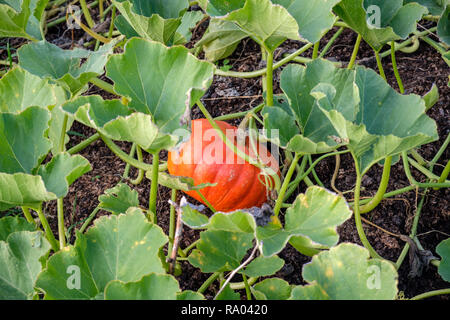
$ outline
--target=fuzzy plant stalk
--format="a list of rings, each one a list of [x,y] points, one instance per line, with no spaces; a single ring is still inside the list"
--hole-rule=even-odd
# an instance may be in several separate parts
[[[352,69],[356,60],[356,59],[359,49],[362,38],[362,37],[359,33],[355,42],[353,50],[350,61],[348,65],[348,69]]]
[[[298,153],[295,153],[295,155],[291,163],[288,171],[281,186],[275,205],[274,209],[274,213],[275,217],[277,217],[279,213],[282,206],[283,200],[294,172],[296,168],[296,166],[302,155]]]
[[[354,194],[354,205],[353,209],[355,222],[358,234],[361,241],[364,246],[369,252],[372,258],[376,258],[383,259],[373,248],[370,244],[364,232],[361,219],[360,206],[360,191],[361,187],[362,175],[359,168],[359,163],[356,157],[352,151],[352,155],[354,160],[356,175],[356,182]]]
[[[54,252],[60,251],[59,250],[59,245],[52,231],[47,219],[44,214],[42,208],[42,202],[37,209],[36,207],[36,211],[45,233],[46,237],[50,244]]]
[[[360,207],[360,213],[366,213],[372,211],[381,201],[384,197],[385,193],[387,189],[390,176],[391,166],[392,160],[392,156],[388,156],[385,160],[384,163],[383,171],[381,180],[377,191],[374,197],[366,204]]]
[[[269,106],[273,106],[273,55],[273,51],[269,50],[267,50],[267,62],[266,83],[266,105]]]
[[[401,94],[404,94],[404,87],[402,82],[401,77],[398,70],[395,53],[395,41],[392,41],[391,44],[391,57],[393,69],[398,86]]]
[[[159,163],[159,152],[156,152],[151,155],[153,156],[152,163],[152,178],[150,192],[149,205],[149,209],[150,213],[154,216],[154,218],[153,222],[156,223],[156,213],[157,193],[158,189]]]

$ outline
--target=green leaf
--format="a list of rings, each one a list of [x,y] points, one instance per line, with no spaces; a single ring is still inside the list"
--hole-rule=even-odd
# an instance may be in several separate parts
[[[18,113],[0,113],[0,153],[2,156],[0,159],[0,172],[5,173],[15,173],[19,172],[26,173],[33,173],[48,152],[51,146],[50,141],[43,136],[48,128],[48,122],[50,119],[50,113],[46,110],[39,107],[30,107]]]
[[[249,212],[243,211],[236,211],[234,212],[225,213],[221,212],[217,212],[210,217],[210,223],[208,226],[208,230],[219,230],[233,232],[239,232],[253,234],[256,228],[256,223],[254,218]]]
[[[22,111],[31,106],[37,106],[45,108],[57,105],[65,101],[65,94],[63,89],[55,85],[49,84],[47,78],[45,80],[33,75],[19,67],[14,67],[0,79],[0,112],[8,112],[10,113]]]
[[[344,243],[320,253],[313,257],[311,263],[304,266],[302,274],[304,280],[308,282],[308,285],[293,287],[290,299],[299,300],[322,300],[326,299],[341,300],[390,300],[395,298],[397,293],[397,272],[393,264],[385,260],[377,259],[371,259],[368,251],[364,248],[354,244],[348,243]]]
[[[110,281],[105,289],[105,300],[176,300],[178,294],[180,290],[177,280],[172,276],[152,273],[143,277],[138,281],[125,283],[124,281],[116,280]]]
[[[107,58],[112,52],[116,41],[113,41],[100,47],[98,51],[92,51],[76,48],[72,50],[64,50],[55,45],[45,41],[40,41],[27,44],[23,46],[18,50],[19,64],[22,68],[35,75],[41,78],[48,78],[55,81],[73,94],[80,92],[92,78],[102,74]]]
[[[249,277],[255,277],[268,276],[274,274],[282,268],[284,264],[284,260],[275,255],[270,257],[259,256],[250,262],[241,273],[245,274]]]
[[[168,240],[159,226],[149,223],[141,210],[130,210],[125,214],[104,216],[94,221],[94,225],[84,234],[78,233],[76,241],[74,246],[69,246],[52,256],[48,261],[46,269],[39,276],[37,286],[45,291],[47,299],[91,299],[98,296],[102,297],[105,289],[110,281],[117,280],[128,282],[139,281],[143,276],[153,272],[158,273],[164,273],[164,269],[158,254],[161,248]],[[80,277],[80,286],[70,277],[76,275]]]
[[[443,41],[445,44],[450,45],[450,3],[446,8],[439,21],[437,27],[437,33],[441,41]]]
[[[208,28],[201,40],[197,42],[195,46],[203,49],[206,59],[213,62],[223,59],[232,54],[242,39],[248,37],[247,33],[241,30],[235,23],[217,18],[211,18]]]
[[[43,22],[45,8],[49,0],[12,0],[4,1],[0,1],[0,38],[5,37],[18,37],[33,40],[40,40],[44,38],[41,25]]]
[[[227,284],[227,285],[222,291],[216,298],[215,300],[240,300],[240,294],[232,289],[231,290],[230,284]]]
[[[339,139],[348,140],[348,147],[358,159],[360,172],[364,174],[373,165],[388,156],[394,156],[404,151],[438,139],[436,123],[425,114],[425,102],[418,95],[401,95],[388,85],[375,71],[361,67],[356,67],[356,84],[359,89],[360,102],[359,109],[353,118],[334,110],[334,106],[330,106],[329,98],[325,92],[316,95],[321,109],[331,122],[338,133]]]
[[[317,104],[314,97],[311,92],[317,90],[319,83],[325,83],[333,86],[335,94],[331,101],[337,110],[351,118],[357,110],[359,99],[357,90],[355,90],[355,73],[351,70],[336,68],[333,63],[322,59],[317,59],[303,67],[299,65],[290,65],[285,68],[281,75],[281,87],[289,102],[289,105],[295,117],[300,128],[296,131],[302,135],[295,135],[286,146],[291,151],[302,153],[316,153],[327,152],[332,150],[342,143],[335,140],[337,133],[330,122],[320,109]],[[268,121],[273,122],[278,121],[271,118],[268,113]],[[293,125],[291,131],[287,137],[293,133]]]
[[[0,241],[0,299],[5,300],[20,300],[31,299],[34,294],[34,285],[39,273],[41,272],[41,264],[40,259],[49,252],[50,248],[49,244],[40,231],[33,232],[25,231],[19,231],[9,235],[6,241]]]
[[[346,23],[354,30],[360,34],[363,38],[375,51],[379,51],[388,42],[394,40],[404,39],[416,29],[416,24],[428,10],[424,7],[416,3],[410,3],[403,5],[403,0],[393,0],[389,1],[379,0],[343,0],[334,7],[334,12]]]
[[[271,256],[281,251],[292,236],[301,236],[306,237],[314,242],[314,243],[329,247],[337,244],[339,237],[336,230],[337,226],[350,218],[352,214],[344,198],[338,196],[321,187],[313,186],[308,188],[305,194],[299,194],[291,207],[287,209],[285,219],[285,225],[284,229],[271,224],[264,227],[258,227],[256,230],[257,239],[262,242],[262,252],[264,256]]]
[[[223,16],[231,12],[232,11],[239,9],[243,7],[246,1],[244,0],[231,0],[227,1],[219,0],[203,0],[203,4],[201,0],[200,4],[202,7],[207,13],[209,15],[213,17],[218,16]]]
[[[252,287],[252,291],[257,300],[286,300],[290,297],[291,293],[292,287],[288,282],[279,278],[269,278],[257,283]]]
[[[296,21],[284,7],[272,4],[269,0],[247,0],[243,8],[233,11],[222,19],[234,22],[250,36],[254,36],[270,50],[272,51],[278,47],[283,42],[287,39],[300,40],[298,29],[298,25]]]
[[[127,42],[124,53],[112,56],[106,66],[108,77],[114,81],[114,89],[118,94],[126,96],[130,100],[129,107],[143,113],[152,115],[155,123],[162,133],[173,133],[176,129],[185,128],[188,122],[190,108],[195,101],[200,98],[211,83],[215,66],[207,62],[201,61],[189,54],[188,49],[180,46],[168,48],[159,43],[137,38],[133,38]]]
[[[404,4],[409,3],[415,2],[427,8],[430,14],[436,16],[441,16],[441,15],[445,9],[445,5],[447,0],[404,0]]]
[[[450,239],[446,239],[439,243],[439,244],[436,248],[436,252],[441,256],[441,260],[438,268],[438,272],[443,279],[448,282],[450,282]]]
[[[26,231],[34,231],[36,230],[36,226],[32,223],[30,223],[24,219],[18,216],[7,216],[0,219],[0,241],[6,241],[9,235],[15,232]]]
[[[199,241],[197,245],[197,249],[194,249],[188,258],[189,262],[194,266],[200,268],[202,272],[207,273],[219,271],[230,271],[236,268],[240,265],[241,261],[247,252],[252,246],[253,234],[238,232],[234,232],[218,230],[209,230],[201,232]]]
[[[72,183],[84,174],[88,172],[92,169],[88,160],[80,155],[71,155],[67,153],[60,153],[55,156],[44,166],[40,166],[38,173],[42,178],[45,184],[47,191],[55,194],[58,198],[67,195],[69,187]]]
[[[205,300],[205,297],[200,293],[193,291],[189,290],[185,290],[184,292],[178,293],[177,294],[176,300]]]
[[[209,223],[209,218],[205,215],[194,209],[189,205],[187,205],[182,207],[182,216],[181,218],[184,224],[193,229],[202,229],[206,227]]]
[[[439,93],[438,88],[435,83],[434,85],[433,83],[432,87],[428,93],[426,93],[423,97],[424,102],[425,100],[425,110],[427,111],[436,104],[439,99]]]
[[[63,105],[63,110],[69,113],[78,121],[86,125],[95,129],[102,134],[114,140],[135,142],[146,151],[150,152],[154,152],[174,146],[178,139],[174,136],[160,133],[160,131],[154,123],[151,115],[139,112],[135,112],[127,106],[123,105],[121,101],[117,99],[109,100],[103,100],[102,96],[94,95],[82,96]]]
[[[114,214],[124,213],[131,207],[138,207],[139,205],[138,194],[136,190],[132,190],[127,184],[122,183],[118,183],[115,187],[105,190],[104,194],[99,197],[100,202],[99,207],[105,210]]]
[[[286,147],[292,138],[299,133],[299,128],[298,128],[294,118],[287,112],[279,106],[271,106],[269,107],[264,107],[261,112],[263,116],[264,120],[264,129],[266,129],[266,135],[268,139],[272,142],[282,147]],[[276,135],[273,133],[276,132]]]
[[[182,16],[181,23],[177,29],[175,34],[173,43],[176,45],[179,44],[184,44],[190,41],[192,36],[191,30],[196,27],[197,23],[203,19],[204,15],[201,11],[188,11]]]
[[[189,5],[189,0],[173,0],[169,2],[162,0],[131,0],[127,1],[121,0],[117,0],[113,2],[120,3],[124,3],[128,2],[132,4],[135,12],[138,14],[149,17],[156,13],[165,19],[172,18],[176,18],[180,16],[182,12],[186,10]]]
[[[158,183],[168,188],[173,189],[186,191],[195,190],[199,190],[206,187],[211,186],[215,186],[217,183],[210,184],[212,183],[206,183],[195,185],[193,179],[189,177],[178,176],[174,176],[169,174],[165,172],[160,172],[158,178]],[[146,177],[151,179],[151,173],[146,171]]]
[[[324,0],[273,0],[273,4],[279,4],[286,8],[298,23],[299,32],[302,37],[312,43],[315,43],[321,39],[324,34],[332,28],[336,18],[332,12],[332,8],[341,0],[322,1]]]
[[[163,13],[164,6],[160,6],[160,1],[143,1],[135,0],[133,1],[113,1],[114,4],[120,12],[128,25],[123,30],[133,29],[141,38],[157,41],[166,44],[167,44],[172,40],[178,27],[181,25],[181,19],[178,15],[169,14],[170,18],[163,18],[159,13]],[[183,2],[186,4],[186,1],[171,1],[170,4],[179,4]],[[119,22],[119,27],[124,24],[124,21]],[[157,8],[153,7],[158,2]],[[129,31],[125,31],[124,35],[130,32]],[[169,4],[167,7],[171,7]]]

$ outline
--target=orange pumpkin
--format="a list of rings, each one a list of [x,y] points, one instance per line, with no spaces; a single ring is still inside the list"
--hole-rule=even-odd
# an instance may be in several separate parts
[[[185,142],[176,150],[170,151],[168,155],[168,170],[171,175],[191,177],[196,185],[204,183],[218,183],[214,186],[204,188],[200,190],[203,195],[217,211],[227,212],[256,206],[260,207],[267,199],[266,186],[260,181],[264,181],[264,177],[259,177],[261,170],[255,166],[245,161],[234,153],[231,148],[227,147],[213,128],[207,119],[198,119],[191,122],[192,132],[189,140]],[[215,121],[221,130],[243,151],[252,158],[256,157],[246,138],[246,144],[237,144],[236,134],[238,128],[222,121]],[[278,163],[262,144],[258,144],[257,149],[260,160],[279,174]],[[187,194],[200,202],[204,203],[196,191],[188,191]]]

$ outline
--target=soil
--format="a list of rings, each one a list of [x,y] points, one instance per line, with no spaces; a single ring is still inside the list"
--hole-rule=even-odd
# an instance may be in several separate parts
[[[397,63],[407,93],[426,94],[434,84],[439,88],[440,100],[426,113],[438,123],[439,141],[422,146],[418,151],[424,159],[431,160],[450,131],[450,90],[447,84],[450,70],[437,51],[421,41],[420,49],[411,54],[397,53]],[[74,242],[74,232],[97,206],[99,197],[105,190],[114,186],[121,180],[126,165],[112,153],[102,141],[98,140],[79,153],[91,162],[92,170],[72,184],[64,201],[66,227],[72,229],[70,242]],[[215,76],[213,83],[203,98],[203,102],[213,116],[248,110],[262,102],[262,86],[259,78],[249,79],[227,78]],[[421,213],[418,229],[418,237],[423,248],[436,255],[434,250],[438,243],[450,236],[450,189],[428,190]],[[413,218],[423,193],[421,188],[384,201],[374,210],[364,216],[371,222],[395,234],[409,235]],[[408,298],[424,292],[448,287],[448,283],[442,280],[434,266],[425,267],[421,275],[410,277],[410,264],[407,257],[399,270],[398,287],[404,297]],[[231,70],[250,71],[262,68],[260,47],[250,39],[244,39],[228,59]],[[398,238],[364,223],[365,231],[368,239],[377,252],[384,258],[396,261],[405,243]],[[285,262],[285,266],[276,275],[293,284],[305,284],[301,274],[303,265],[311,260],[288,245],[279,255]],[[329,59],[343,62],[344,66],[349,61],[357,35],[350,30],[345,30],[332,46],[325,57]],[[182,289],[197,290],[209,276],[185,261],[181,262],[182,274],[177,277]],[[352,159],[346,154],[341,157],[341,163],[335,186],[342,192],[352,190],[356,180]],[[67,48],[72,46],[85,35],[80,31],[67,32],[63,24],[48,31],[47,40]],[[158,224],[168,234],[170,190],[160,186],[158,192],[157,214]],[[363,180],[362,197],[375,195],[381,177],[382,167],[373,166]],[[388,192],[409,185],[401,161],[392,166]],[[317,175],[327,189],[331,189],[330,180],[335,167],[335,159],[331,157],[320,162],[316,169]],[[350,219],[338,228],[340,242],[352,242],[360,244],[354,221]],[[91,129],[75,121],[71,129],[70,141],[66,147],[70,148],[95,132]],[[377,70],[373,52],[363,40],[357,58],[357,63]],[[139,193],[140,206],[148,207],[150,181],[145,179],[137,187],[128,181],[124,181]],[[56,200],[45,204],[45,212],[54,231],[57,235]],[[275,60],[301,47],[301,42],[287,41],[277,50]],[[184,248],[200,237],[198,232],[185,227],[180,246]],[[398,89],[392,69],[391,59],[387,57],[382,61],[389,83],[393,88]],[[186,46],[190,47],[200,38],[209,23],[205,21],[193,31],[192,41]],[[448,147],[435,167],[435,173],[439,175],[450,156]],[[111,94],[106,93],[92,85],[86,94],[100,94],[106,99],[112,98]],[[274,93],[281,93],[279,82],[280,68],[274,74]],[[212,298],[217,289],[217,282],[205,292],[206,298]],[[322,39],[320,49],[324,46],[337,29],[335,28]],[[412,168],[415,179],[424,183],[427,178]],[[305,191],[307,187],[302,183],[289,201],[294,201],[296,195]],[[192,119],[204,117],[195,106],[192,111]],[[124,151],[129,152],[131,145],[127,143],[117,143]],[[348,201],[352,201],[352,191],[344,194]],[[151,155],[144,154],[144,160],[151,164]],[[131,167],[130,178],[136,177],[137,171]],[[24,41],[14,41],[10,44],[16,48]],[[432,299],[449,300],[449,296],[440,296]],[[0,58],[5,59],[5,50],[0,50]],[[301,56],[311,57],[312,49]],[[167,153],[162,152],[161,159],[166,161]],[[424,21],[420,23],[429,28],[431,23]],[[108,214],[100,210],[97,216]],[[236,126],[239,120],[229,121]],[[179,192],[178,201],[183,196]]]

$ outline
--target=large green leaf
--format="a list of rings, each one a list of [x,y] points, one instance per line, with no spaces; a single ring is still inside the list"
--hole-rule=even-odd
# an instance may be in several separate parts
[[[116,41],[113,41],[101,47],[96,51],[92,51],[76,48],[72,50],[64,50],[55,45],[45,41],[40,41],[27,44],[23,46],[18,50],[19,62],[20,66],[29,72],[41,78],[48,78],[55,81],[73,94],[76,94],[86,86],[90,79],[103,73],[104,66],[108,57],[112,52]]]
[[[243,7],[246,1],[247,0],[230,0],[226,1],[220,0],[200,0],[200,4],[207,13],[209,15],[213,17],[218,16],[223,16],[231,12],[232,11],[239,9]]]
[[[241,40],[249,36],[243,31],[233,22],[215,18],[211,18],[208,28],[201,40],[196,43],[196,47],[201,47],[205,53],[206,60],[207,59],[214,62],[218,60],[223,59],[232,54]]]
[[[53,200],[66,195],[71,184],[82,175],[92,169],[89,163],[84,157],[77,155],[72,156],[67,153],[60,153],[45,165],[39,167],[38,175],[25,174],[21,172],[13,173],[6,173],[0,172],[0,209],[8,208],[16,206],[26,206],[35,208],[44,201]]]
[[[123,183],[118,183],[115,187],[105,190],[104,194],[98,197],[100,202],[99,207],[114,214],[119,214],[127,211],[131,207],[138,207],[139,205],[138,194],[136,190],[132,190],[127,184]]]
[[[33,224],[18,216],[7,216],[0,219],[0,241],[6,241],[9,235],[15,232],[24,231],[35,231],[37,227]]]
[[[222,19],[234,22],[250,36],[257,38],[261,42],[270,50],[274,50],[276,48],[287,39],[300,40],[298,26],[297,22],[284,7],[272,4],[271,0],[247,0],[242,8],[231,12]]]
[[[50,246],[44,237],[42,232],[38,231],[35,232],[23,231],[11,233],[5,241],[0,241],[0,299],[5,300],[20,300],[31,299],[34,294],[34,288],[35,282],[41,269],[41,264],[40,259],[49,252]]]
[[[449,0],[404,0],[404,4],[408,3],[415,2],[427,8],[430,14],[436,16],[441,16],[441,15],[445,9],[446,4]]]
[[[268,257],[260,256],[255,259],[249,263],[241,273],[245,274],[249,277],[253,277],[268,276],[274,274],[282,268],[284,264],[284,260],[275,255],[274,256]]]
[[[177,280],[172,276],[152,273],[143,277],[139,281],[133,282],[126,282],[118,280],[111,281],[107,286],[105,290],[105,300],[177,300],[177,294],[181,292]]]
[[[219,230],[209,230],[201,232],[199,241],[196,247],[188,257],[190,263],[194,266],[200,268],[202,272],[207,273],[219,271],[230,271],[238,267],[247,252],[252,246],[253,234],[239,232],[235,232]]]
[[[441,41],[442,41],[448,45],[450,45],[450,4],[448,4],[440,19],[438,23],[437,29],[437,33]]]
[[[45,10],[48,0],[0,0],[0,37],[19,37],[34,40],[40,40],[44,38],[42,30],[42,26]]]
[[[104,135],[114,140],[135,142],[146,151],[153,152],[157,151],[163,148],[167,149],[173,146],[178,141],[177,137],[167,134],[163,134],[154,123],[151,115],[139,112],[135,112],[127,106],[123,105],[121,101],[117,99],[109,100],[103,100],[102,96],[94,95],[82,96],[63,105],[63,110],[69,113],[78,121],[86,125],[95,129]]]
[[[80,155],[71,155],[67,153],[59,153],[51,159],[52,160],[45,165],[40,167],[38,173],[42,178],[45,184],[47,191],[55,194],[58,198],[64,196],[68,193],[68,189],[71,184],[80,177],[91,170],[91,166],[88,160]]]
[[[336,131],[330,122],[320,109],[311,93],[319,83],[331,84],[337,89],[332,101],[338,110],[351,118],[356,111],[359,100],[358,93],[355,89],[355,76],[354,71],[336,68],[330,61],[318,59],[304,66],[296,65],[288,65],[281,74],[281,87],[289,103],[290,108],[299,127],[295,131],[295,125],[291,116],[284,110],[280,108],[265,108],[263,112],[265,117],[265,128],[279,127],[280,123],[286,123],[279,131],[280,138],[279,142],[281,146],[298,153],[317,153],[328,152],[344,142],[335,140]]]
[[[133,0],[131,1],[113,1],[115,5],[121,13],[127,24],[128,24],[127,29],[120,29],[123,23],[119,25],[119,30],[125,34],[130,33],[126,30],[131,27],[140,37],[156,41],[167,44],[172,40],[178,27],[181,25],[181,19],[179,16],[180,11],[184,9],[187,5],[187,0],[181,0],[171,1],[163,6],[162,1],[156,0],[147,1],[137,0]]]
[[[279,278],[268,278],[254,285],[251,289],[253,294],[257,300],[286,300],[291,296],[292,286],[287,282]]]
[[[428,10],[424,7],[416,3],[408,3],[403,6],[403,0],[392,0],[388,1],[380,0],[343,0],[334,7],[334,12],[354,30],[360,34],[363,38],[374,50],[379,51],[387,43],[393,40],[404,39],[411,33],[416,30],[416,24]]]
[[[18,67],[14,67],[0,79],[0,112],[9,112],[9,113],[22,111],[28,107],[33,106],[47,107],[56,105],[65,101],[64,89],[55,85],[49,84],[47,79],[42,79]]]
[[[324,251],[313,257],[311,263],[304,265],[302,273],[303,279],[309,283],[308,285],[293,287],[290,299],[301,300],[323,300],[327,299],[340,300],[391,300],[395,298],[397,293],[397,273],[393,264],[385,260],[377,259],[370,259],[369,252],[364,248],[348,242],[332,248],[328,251]]]
[[[184,44],[190,41],[192,37],[192,32],[191,30],[195,28],[198,22],[204,18],[204,14],[200,11],[188,11],[182,16],[181,23],[177,29],[174,38],[173,42],[176,46],[176,44]]]
[[[130,99],[129,107],[146,114],[150,114],[161,132],[171,134],[177,129],[184,127],[190,122],[189,116],[190,108],[204,93],[211,83],[215,66],[207,62],[201,61],[190,54],[186,48],[179,46],[168,48],[159,43],[137,38],[133,38],[127,42],[124,53],[112,56],[106,66],[108,77],[114,81],[114,88],[116,92]]]
[[[133,210],[125,214],[106,216],[97,219],[92,227],[84,234],[78,233],[76,242],[74,246],[69,246],[52,256],[48,261],[46,269],[39,275],[37,286],[45,291],[47,299],[82,299],[103,298],[104,291],[110,281],[119,280],[125,282],[139,281],[143,276],[153,272],[164,273],[164,269],[158,253],[161,247],[168,241],[160,227],[149,222],[140,210]]]
[[[364,174],[371,166],[388,156],[393,156],[410,149],[438,139],[436,123],[425,114],[425,102],[421,97],[413,94],[409,95],[401,95],[388,85],[375,71],[361,67],[356,68],[356,84],[359,90],[360,102],[359,109],[352,118],[336,110],[330,101],[333,97],[334,90],[327,90],[323,87],[316,91],[315,95],[322,110],[332,123],[340,138],[349,141],[347,146],[358,159],[360,172]]]
[[[43,136],[48,128],[48,122],[50,119],[50,113],[45,109],[38,107],[31,107],[17,113],[0,113],[0,154],[2,155],[0,159],[0,172],[5,173],[15,173],[19,172],[28,173],[34,173],[37,167],[49,151],[51,144],[49,140]]]
[[[256,234],[257,238],[262,244],[262,252],[264,256],[271,256],[281,251],[290,239],[291,237],[302,236],[312,240],[314,243],[329,247],[337,244],[339,237],[336,230],[337,226],[350,218],[352,213],[349,208],[344,198],[335,195],[323,188],[314,186],[308,188],[305,194],[299,194],[291,207],[286,212],[284,229],[274,224],[256,228]]]
[[[275,4],[279,4],[286,8],[290,14],[294,17],[298,24],[300,36],[312,43],[315,43],[320,40],[325,33],[332,28],[336,18],[332,12],[332,9],[340,0],[322,1],[324,0],[271,0]]]
[[[450,282],[450,237],[449,239],[443,240],[436,248],[436,252],[441,256],[441,260],[438,269],[438,271],[442,278],[446,281]]]

